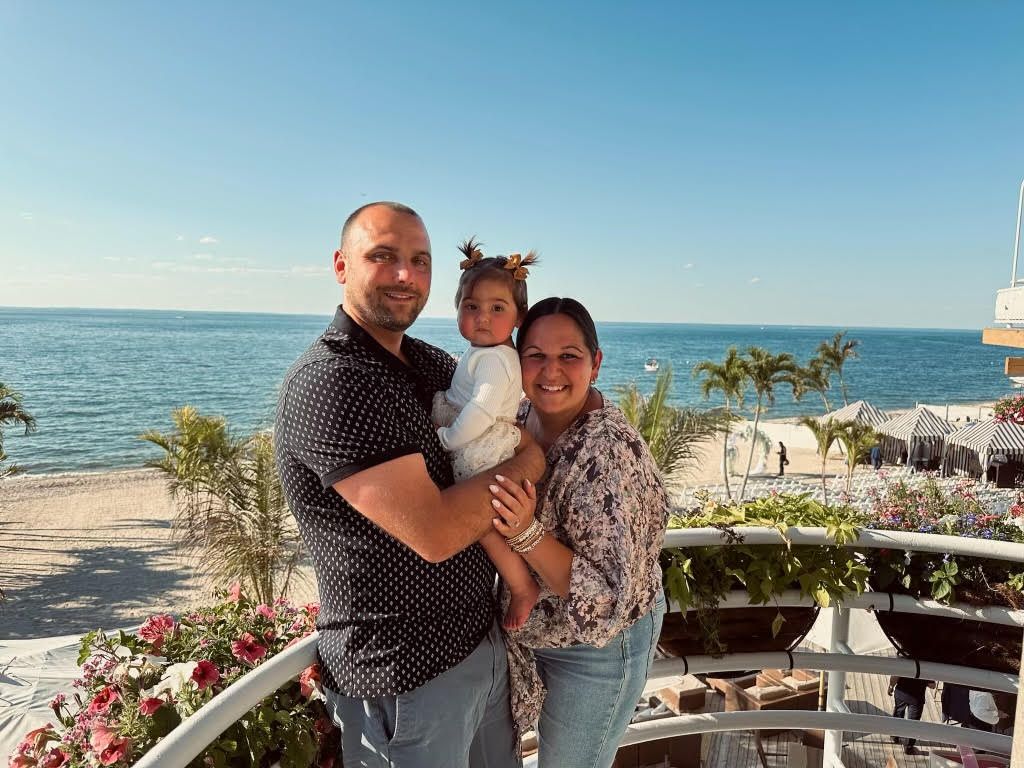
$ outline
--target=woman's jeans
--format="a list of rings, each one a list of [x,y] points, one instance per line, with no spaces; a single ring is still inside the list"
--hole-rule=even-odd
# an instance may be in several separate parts
[[[583,644],[553,649],[533,649],[538,669],[547,691],[538,725],[538,768],[607,768],[611,765],[620,741],[635,711],[637,703],[645,687],[666,607],[664,594],[660,591],[652,610],[601,648]]]

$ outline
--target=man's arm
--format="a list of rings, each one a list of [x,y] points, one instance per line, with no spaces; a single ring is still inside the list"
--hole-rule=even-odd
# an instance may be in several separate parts
[[[388,461],[357,473],[334,483],[333,488],[360,513],[429,562],[441,562],[453,556],[475,542],[492,529],[493,510],[489,488],[497,473],[521,484],[524,478],[536,483],[545,469],[544,454],[524,430],[517,455],[496,467],[441,491],[430,478],[422,454],[416,453]]]

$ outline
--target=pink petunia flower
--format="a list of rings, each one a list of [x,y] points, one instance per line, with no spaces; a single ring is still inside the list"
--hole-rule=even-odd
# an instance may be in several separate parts
[[[240,582],[234,582],[229,589],[229,598],[230,602],[239,602],[243,597]]]
[[[239,659],[254,664],[260,659],[265,656],[267,652],[267,648],[257,642],[255,637],[250,633],[246,632],[241,636],[239,640],[233,641],[231,645],[232,654]]]
[[[155,651],[159,651],[163,644],[165,637],[173,635],[177,628],[177,624],[172,616],[168,614],[150,616],[140,628],[137,635],[149,642]]]
[[[276,610],[265,604],[260,604],[256,610],[258,614],[271,621],[275,620],[277,616]]]
[[[100,723],[94,726],[92,735],[89,743],[96,754],[101,765],[112,765],[127,756],[132,741],[128,738],[119,736],[105,724]]]
[[[139,710],[143,715],[149,716],[155,713],[165,703],[162,698],[154,697],[149,697],[140,701]]]
[[[104,686],[93,698],[88,707],[87,711],[90,715],[105,714],[113,703],[120,698],[118,691],[112,686]]]
[[[204,659],[199,661],[191,676],[199,690],[203,690],[219,681],[221,676],[216,666],[213,662]]]
[[[320,670],[318,664],[313,664],[303,670],[299,677],[300,691],[302,696],[308,699],[318,689],[318,685],[321,679]]]
[[[39,768],[60,768],[69,762],[69,755],[59,748],[54,747],[38,762]]]

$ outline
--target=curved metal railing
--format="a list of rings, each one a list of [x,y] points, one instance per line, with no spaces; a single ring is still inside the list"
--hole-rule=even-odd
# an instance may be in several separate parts
[[[973,747],[1003,754],[1010,753],[1012,741],[1008,736],[938,724],[851,713],[843,700],[846,671],[936,679],[974,687],[1017,693],[1019,676],[961,666],[855,654],[846,646],[850,609],[937,614],[1024,628],[1024,612],[991,606],[947,605],[885,593],[868,593],[846,599],[833,615],[831,644],[827,653],[801,651],[731,654],[722,657],[698,656],[657,660],[650,673],[654,676],[774,667],[805,667],[829,672],[827,711],[783,710],[685,715],[630,725],[622,745],[681,735],[740,730],[826,728],[826,765],[843,766],[840,754],[843,731],[883,734]],[[183,768],[241,716],[316,660],[316,632],[250,672],[187,719],[137,762],[136,768]],[[885,548],[946,553],[1024,562],[1024,544],[908,532],[867,530],[845,546],[853,548]],[[743,544],[764,544],[835,545],[823,528],[791,527],[783,538],[778,530],[760,527],[736,527]],[[664,547],[733,545],[717,528],[668,530]],[[794,591],[781,595],[778,605],[811,605],[811,601]],[[748,605],[743,595],[727,598],[721,605],[726,608]]]

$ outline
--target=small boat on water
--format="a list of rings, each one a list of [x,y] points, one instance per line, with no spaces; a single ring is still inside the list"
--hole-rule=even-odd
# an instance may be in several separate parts
[[[659,364],[657,358],[650,358],[644,365],[644,370],[647,372],[656,372],[659,368]]]

